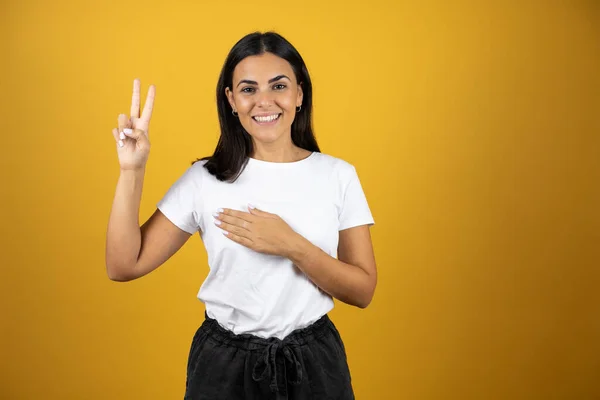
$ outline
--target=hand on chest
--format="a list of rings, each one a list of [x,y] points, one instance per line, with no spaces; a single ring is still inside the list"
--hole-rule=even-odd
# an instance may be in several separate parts
[[[220,208],[227,208],[249,213],[248,204],[252,204],[261,210],[277,215],[281,218],[296,232],[317,246],[328,252],[337,246],[338,234],[338,219],[337,208],[331,196],[323,191],[310,191],[299,188],[278,191],[274,190],[239,190],[234,186],[229,186],[217,196],[207,196],[203,198],[202,227],[204,241],[211,245],[223,249],[240,247],[237,243],[232,242],[222,235],[218,227],[213,224],[213,218],[212,214]]]

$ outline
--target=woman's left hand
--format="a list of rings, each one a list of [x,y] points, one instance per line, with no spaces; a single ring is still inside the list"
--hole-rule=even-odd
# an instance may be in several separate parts
[[[225,208],[220,212],[213,214],[215,218],[215,224],[222,229],[225,236],[230,239],[242,245],[258,252],[286,257],[288,256],[289,251],[298,235],[281,217],[255,208],[249,207],[249,213]]]

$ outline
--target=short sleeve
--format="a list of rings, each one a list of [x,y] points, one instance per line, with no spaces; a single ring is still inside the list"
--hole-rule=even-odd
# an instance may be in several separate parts
[[[342,230],[361,225],[374,225],[374,220],[356,170],[354,166],[350,166],[342,183],[343,192],[342,193],[342,206],[339,215],[339,230]]]
[[[198,211],[198,202],[201,186],[202,174],[195,163],[185,171],[180,178],[175,181],[163,197],[157,204],[157,207],[170,221],[181,229],[191,234],[195,233],[199,230]]]

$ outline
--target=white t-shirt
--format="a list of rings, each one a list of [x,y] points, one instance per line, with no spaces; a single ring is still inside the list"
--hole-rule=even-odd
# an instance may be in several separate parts
[[[179,228],[191,234],[199,231],[208,255],[209,274],[196,295],[205,304],[207,315],[235,334],[248,333],[264,338],[275,337],[282,339],[295,329],[306,327],[331,310],[334,304],[331,296],[321,290],[287,258],[256,252],[227,238],[214,223],[213,213],[220,208],[227,208],[248,212],[247,204],[252,204],[261,210],[279,215],[291,228],[330,255],[336,258],[340,230],[365,224],[372,225],[374,221],[354,166],[345,161],[323,153],[313,152],[310,156],[297,162],[285,163],[268,162],[250,158],[245,169],[234,183],[220,182],[204,168],[205,161],[196,162],[174,183],[157,205],[158,209]]]

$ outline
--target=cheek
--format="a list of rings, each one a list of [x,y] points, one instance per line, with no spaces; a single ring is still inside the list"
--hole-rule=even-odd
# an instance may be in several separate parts
[[[236,99],[236,104],[238,108],[238,110],[242,112],[243,113],[250,112],[253,106],[252,104],[253,104],[249,99],[241,97],[241,98]]]
[[[289,112],[295,110],[296,106],[296,98],[295,94],[288,94],[278,99],[278,103],[280,107],[281,108]]]

